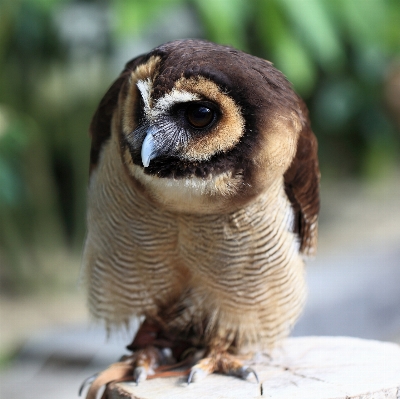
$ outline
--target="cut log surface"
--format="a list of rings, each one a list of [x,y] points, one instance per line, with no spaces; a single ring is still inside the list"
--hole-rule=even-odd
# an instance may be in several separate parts
[[[213,374],[198,382],[187,385],[184,378],[158,378],[142,382],[137,387],[135,383],[125,382],[110,384],[107,390],[107,399],[152,399],[237,398],[244,399],[261,397],[279,399],[400,399],[400,346],[396,344],[345,337],[301,337],[287,339],[281,347],[274,350],[271,355],[259,354],[247,363],[256,370],[260,380],[260,385],[251,376],[247,382],[233,377]]]

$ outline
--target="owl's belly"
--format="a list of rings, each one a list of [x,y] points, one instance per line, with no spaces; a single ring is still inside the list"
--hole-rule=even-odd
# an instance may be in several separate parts
[[[236,347],[240,348],[255,344],[265,347],[272,347],[281,339],[287,336],[302,310],[306,294],[303,263],[301,259],[292,259],[280,266],[270,266],[269,273],[261,274],[257,276],[250,276],[238,273],[237,279],[232,277],[223,281],[213,280],[194,274],[182,296],[177,303],[176,309],[180,309],[179,314],[168,322],[169,326],[176,331],[187,331],[193,328],[197,329],[196,334],[206,344],[216,339],[234,342]]]

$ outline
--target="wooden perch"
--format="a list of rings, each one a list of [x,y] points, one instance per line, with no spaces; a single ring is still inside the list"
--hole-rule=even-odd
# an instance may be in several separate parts
[[[128,382],[109,384],[107,391],[107,399],[152,399],[237,398],[241,399],[263,397],[277,399],[384,399],[400,399],[400,346],[396,344],[345,337],[303,337],[301,338],[291,338],[285,341],[283,345],[272,352],[272,357],[262,354],[257,355],[249,364],[257,371],[260,381],[258,385],[253,378],[245,381],[229,376],[214,375],[207,376],[204,380],[188,385],[183,378],[161,378],[145,381],[138,386]]]

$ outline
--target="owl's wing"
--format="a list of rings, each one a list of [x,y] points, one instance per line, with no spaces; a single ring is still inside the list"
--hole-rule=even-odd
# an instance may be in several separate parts
[[[318,232],[317,221],[320,204],[319,195],[319,185],[320,175],[317,154],[317,141],[311,129],[306,106],[300,99],[301,105],[301,109],[304,117],[303,122],[303,128],[300,134],[295,157],[291,165],[284,175],[285,186],[285,190],[295,212],[295,224],[294,228],[300,239],[300,249],[303,254],[312,256],[316,253],[317,236]]]
[[[92,119],[89,130],[91,140],[90,161],[90,172],[96,167],[101,149],[105,141],[107,141],[111,134],[111,121],[113,113],[117,105],[120,91],[124,83],[130,75],[136,68],[138,66],[146,61],[147,55],[141,55],[127,63],[124,69],[119,76],[113,83],[101,100],[97,109]]]

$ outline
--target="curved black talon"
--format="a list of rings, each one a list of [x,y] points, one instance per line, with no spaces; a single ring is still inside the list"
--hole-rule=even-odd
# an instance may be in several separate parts
[[[138,386],[140,382],[145,381],[147,378],[147,373],[145,368],[141,366],[134,368],[133,376],[134,380],[135,381],[137,386]]]
[[[244,366],[235,370],[231,370],[231,371],[229,374],[240,378],[244,380],[247,380],[250,374],[253,374],[257,382],[258,383],[259,383],[259,379],[257,374],[253,368],[246,366]]]
[[[198,381],[204,378],[207,374],[205,371],[200,368],[196,367],[193,367],[190,372],[187,382],[188,386],[191,382],[196,382],[196,380]]]
[[[86,386],[91,384],[98,376],[101,373],[95,373],[95,374],[85,379],[81,385],[79,390],[78,394],[80,397],[83,391]]]
[[[247,379],[250,374],[253,374],[255,378],[257,383],[259,384],[259,380],[258,376],[256,372],[253,368],[249,367],[248,367],[245,369],[246,375],[242,377],[245,379]]]
[[[189,386],[192,381],[192,379],[194,375],[196,372],[196,370],[192,369],[191,370],[188,377],[187,383]]]

